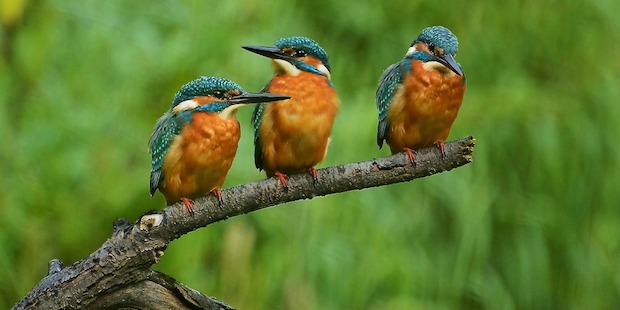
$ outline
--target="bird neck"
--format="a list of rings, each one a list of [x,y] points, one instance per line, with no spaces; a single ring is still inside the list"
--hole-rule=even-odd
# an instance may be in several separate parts
[[[225,119],[235,118],[238,110],[243,104],[233,104],[221,111],[218,115],[220,118]]]
[[[434,59],[432,55],[424,51],[414,50],[414,51],[408,54],[407,54],[406,58],[409,59],[414,60],[418,60],[424,62],[433,61]]]
[[[303,71],[319,75],[325,76],[329,80],[331,77],[328,69],[324,65],[320,64],[318,66],[314,66],[310,64],[298,59],[287,60],[277,59],[273,60],[274,67],[274,71],[276,75],[283,74],[287,74],[293,76],[297,76]]]

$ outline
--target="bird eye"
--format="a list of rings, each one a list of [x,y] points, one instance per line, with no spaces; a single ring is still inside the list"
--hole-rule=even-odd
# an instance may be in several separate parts
[[[224,97],[224,93],[223,92],[219,90],[216,90],[213,92],[213,96],[217,98],[222,99]]]
[[[427,46],[430,52],[435,53],[435,45],[433,43],[429,43],[428,45],[427,43]]]
[[[292,56],[295,57],[304,57],[308,54],[303,50],[297,50],[293,52]]]

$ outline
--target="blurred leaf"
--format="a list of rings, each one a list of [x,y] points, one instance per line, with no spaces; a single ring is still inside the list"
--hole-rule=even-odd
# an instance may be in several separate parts
[[[27,4],[27,0],[0,0],[0,23],[5,27],[10,27],[20,22],[23,16],[24,10]]]

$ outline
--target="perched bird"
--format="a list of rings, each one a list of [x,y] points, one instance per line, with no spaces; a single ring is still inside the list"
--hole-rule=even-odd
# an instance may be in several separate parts
[[[150,193],[152,197],[157,189],[163,194],[168,205],[182,200],[188,211],[193,212],[191,199],[213,192],[221,202],[221,188],[235,156],[240,136],[240,127],[235,115],[237,109],[245,104],[278,100],[284,100],[290,97],[265,93],[258,94],[246,92],[237,84],[227,79],[212,77],[201,77],[182,86],[173,99],[171,109],[157,121],[149,142],[149,150],[152,157],[152,165],[150,179]]]
[[[303,37],[290,37],[278,39],[273,47],[259,46],[242,46],[247,50],[272,59],[275,75],[263,90],[271,93],[291,96],[290,100],[273,102],[268,104],[258,104],[255,108],[252,118],[254,132],[255,162],[257,168],[265,171],[268,177],[277,176],[282,186],[287,187],[287,174],[309,172],[316,181],[317,175],[314,166],[323,160],[326,156],[329,139],[335,117],[338,111],[339,101],[331,80],[330,69],[327,53],[313,40]]]
[[[461,67],[454,58],[458,49],[458,40],[450,30],[441,26],[432,26],[424,29],[412,43],[406,54],[404,59],[388,67],[381,77],[376,94],[376,103],[378,110],[377,144],[381,149],[384,139],[390,147],[392,154],[405,151],[413,164],[415,160],[414,150],[434,144],[445,154],[445,142],[461,105],[466,87],[465,76]]]

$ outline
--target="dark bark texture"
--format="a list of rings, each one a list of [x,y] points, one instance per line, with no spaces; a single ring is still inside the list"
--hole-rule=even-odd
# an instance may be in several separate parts
[[[302,199],[408,181],[446,171],[471,163],[475,141],[472,136],[446,143],[444,156],[434,147],[417,150],[414,165],[403,152],[389,157],[325,168],[317,170],[318,182],[308,174],[290,175],[287,188],[283,188],[276,177],[233,187],[222,191],[224,203],[219,203],[216,197],[210,195],[194,200],[194,213],[190,215],[181,202],[161,210],[147,212],[133,224],[124,219],[117,220],[114,224],[114,233],[101,247],[87,257],[65,268],[57,259],[49,262],[49,274],[20,301],[12,309],[119,309],[233,309],[224,303],[185,286],[168,276],[151,269],[152,265],[157,263],[165,251],[167,244],[185,234],[218,221],[264,208]]]

